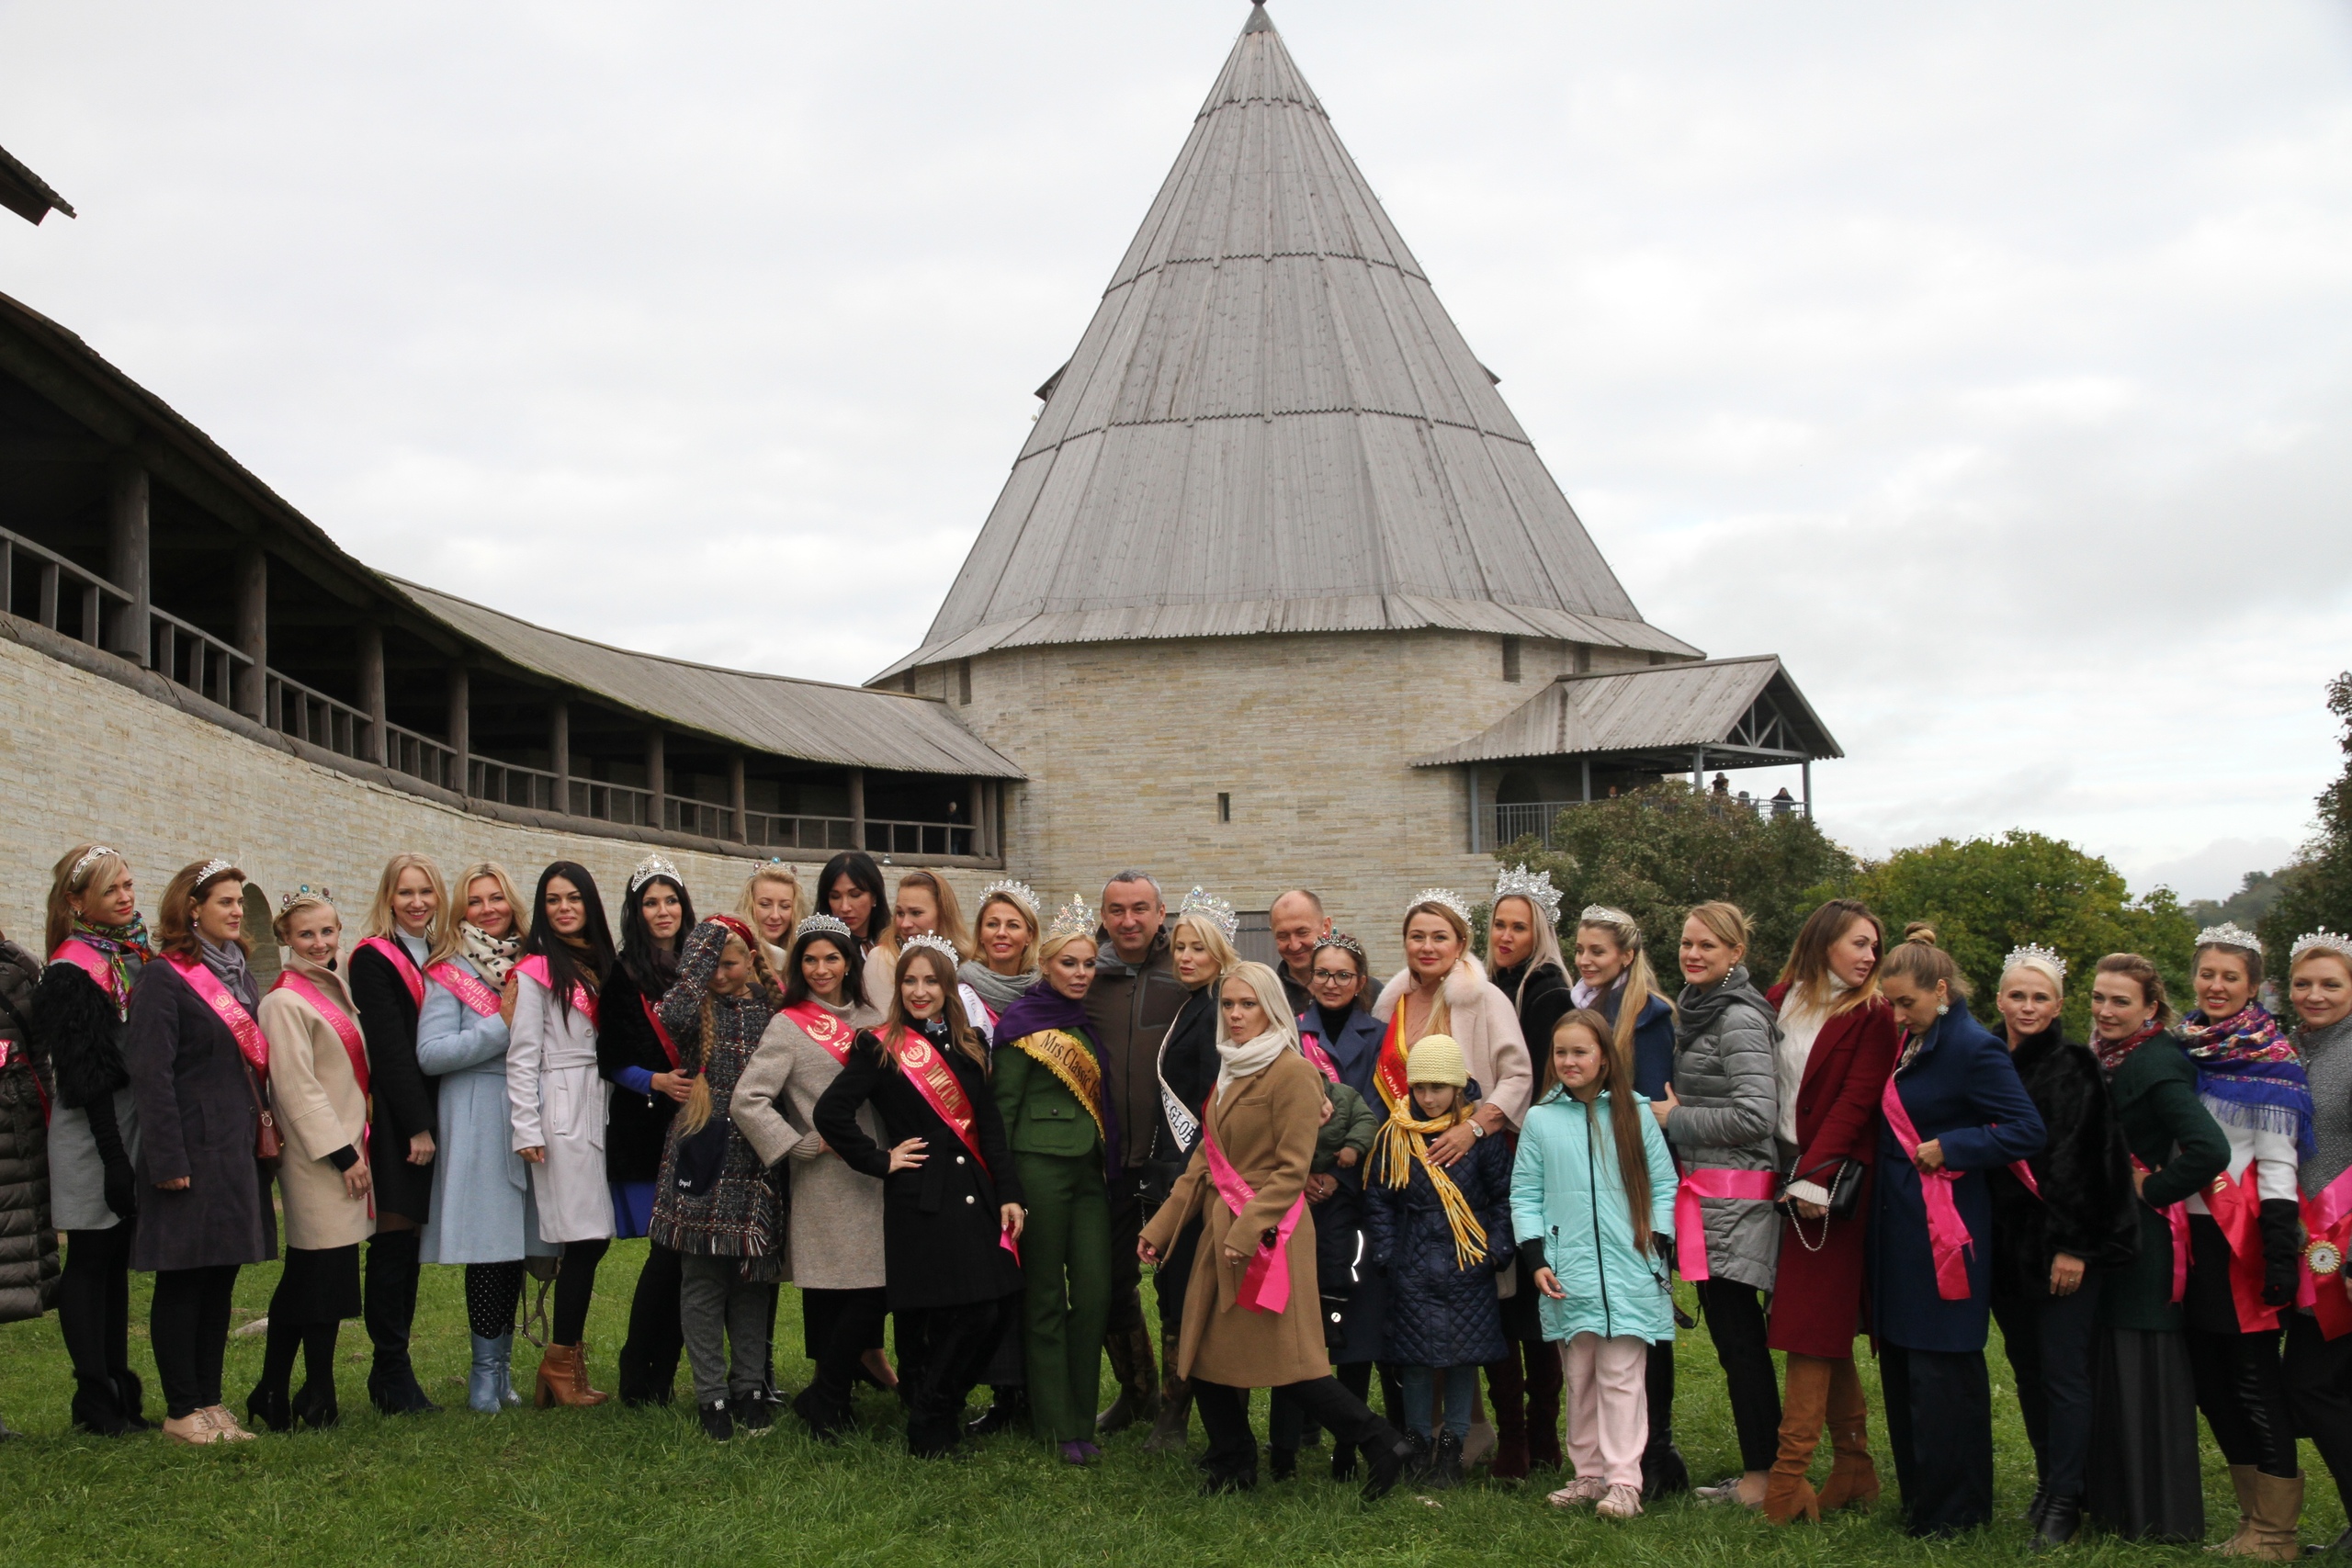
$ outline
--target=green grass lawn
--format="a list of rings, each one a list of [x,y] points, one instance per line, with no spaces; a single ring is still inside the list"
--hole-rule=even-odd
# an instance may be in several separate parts
[[[2011,1562],[2025,1551],[2029,1532],[2012,1518],[2031,1488],[2030,1461],[1997,1348],[1993,1356],[2005,1523],[1961,1543],[1914,1544],[1884,1520],[1858,1516],[1778,1530],[1753,1517],[1676,1499],[1625,1525],[1554,1513],[1542,1501],[1555,1479],[1485,1483],[1427,1500],[1403,1489],[1369,1508],[1308,1454],[1300,1480],[1237,1498],[1200,1499],[1188,1457],[1144,1455],[1139,1430],[1114,1438],[1099,1468],[1074,1471],[1026,1438],[1003,1435],[942,1463],[906,1458],[896,1403],[870,1390],[860,1394],[865,1435],[836,1450],[808,1442],[787,1418],[764,1438],[716,1447],[702,1438],[685,1400],[673,1410],[514,1411],[486,1418],[463,1408],[468,1348],[458,1269],[427,1269],[415,1358],[442,1415],[387,1421],[365,1402],[366,1337],[356,1322],[344,1328],[343,1428],[198,1450],[168,1446],[157,1436],[107,1441],[69,1432],[70,1375],[53,1318],[0,1326],[0,1413],[29,1437],[0,1447],[0,1523],[8,1568],[57,1563],[409,1563],[779,1562],[1020,1568],[1027,1564],[1547,1563],[1577,1558],[1695,1568],[1738,1562]],[[1678,1431],[1695,1474],[1709,1479],[1736,1467],[1729,1420],[1703,1328],[1684,1337]],[[590,1339],[598,1385],[608,1389],[643,1243],[617,1244],[604,1264]],[[2326,1542],[2345,1525],[2336,1493],[2307,1449],[2306,1541]],[[2180,1550],[2130,1547],[2087,1536],[2069,1554],[2080,1562],[2199,1561]],[[788,1295],[779,1317],[778,1375],[789,1388],[806,1382],[797,1305]],[[240,1416],[263,1349],[259,1337],[232,1338],[224,1390]],[[151,1416],[161,1411],[145,1342],[146,1277],[133,1276],[133,1361],[149,1382]],[[243,1270],[236,1297],[240,1323],[263,1312],[277,1271],[268,1265]],[[2208,1508],[2216,1539],[2234,1514],[2218,1456],[2207,1447]],[[536,1353],[518,1346],[517,1385],[526,1389]]]

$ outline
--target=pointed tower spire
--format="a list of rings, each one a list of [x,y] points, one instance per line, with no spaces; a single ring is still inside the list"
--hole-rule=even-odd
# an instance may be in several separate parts
[[[1643,622],[1341,143],[1261,4],[1256,2],[1184,144],[1069,361],[1040,390],[1046,405],[921,648],[876,678],[1012,646],[1283,632],[1378,631],[1442,626],[1695,657],[1697,650]]]

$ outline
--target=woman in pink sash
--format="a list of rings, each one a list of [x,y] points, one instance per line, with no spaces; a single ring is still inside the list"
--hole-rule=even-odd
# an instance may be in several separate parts
[[[277,1431],[334,1427],[339,1419],[334,1358],[341,1321],[362,1311],[359,1245],[373,1230],[370,1171],[365,1154],[370,1078],[365,1043],[342,972],[340,917],[325,894],[304,890],[288,897],[272,927],[286,960],[277,983],[262,1000],[256,1016],[269,1043],[270,1095],[285,1146],[278,1177],[285,1220],[285,1264],[270,1304],[263,1371],[246,1403],[250,1420]],[[303,1358],[306,1382],[289,1399],[288,1387],[298,1349]]]
[[[1402,1436],[1332,1376],[1320,1320],[1313,1224],[1303,1198],[1325,1103],[1320,1073],[1304,1058],[1281,979],[1265,964],[1243,962],[1220,981],[1217,1079],[1202,1122],[1202,1136],[1183,1174],[1138,1238],[1138,1257],[1157,1265],[1196,1214],[1204,1222],[1185,1299],[1178,1371],[1188,1381],[1210,1441],[1204,1494],[1244,1491],[1257,1484],[1258,1451],[1247,1412],[1250,1389],[1283,1388],[1341,1444],[1361,1447],[1368,1473],[1363,1495],[1374,1500],[1392,1490],[1413,1450]]]
[[[1994,1478],[1990,1393],[1984,1352],[1988,1336],[1993,1209],[1985,1173],[2039,1153],[2045,1134],[2040,1114],[2019,1080],[2007,1047],[1969,1016],[1965,981],[1928,930],[1914,928],[1878,969],[1882,995],[1907,1036],[1883,1099],[1867,1272],[1889,1435],[1908,1533],[1919,1537],[1956,1533],[1991,1521]]]
[[[2336,1267],[2329,1270],[2327,1255],[2305,1254],[2303,1303],[2288,1320],[2284,1361],[2290,1401],[2300,1430],[2312,1438],[2343,1495],[2352,1483],[2352,1294],[2347,1294],[2342,1263],[2352,1214],[2352,937],[2323,929],[2301,936],[2290,951],[2290,996],[2300,1023],[2296,1040],[2314,1101],[2315,1156],[2299,1165],[2306,1229],[2314,1240],[2332,1246]],[[2352,1545],[2349,1529],[2329,1550],[2340,1553]]]
[[[243,936],[244,874],[225,858],[188,864],[172,878],[159,905],[159,961],[144,967],[133,987],[123,1055],[139,1115],[141,1144],[135,1161],[141,1217],[131,1248],[130,1267],[156,1274],[151,1314],[151,1341],[166,1402],[165,1437],[197,1445],[253,1438],[222,1404],[220,1387],[233,1289],[241,1267],[277,1257],[276,1224],[269,1199],[269,1173],[257,1157],[264,1126],[267,1043],[254,1013],[260,1001]]]

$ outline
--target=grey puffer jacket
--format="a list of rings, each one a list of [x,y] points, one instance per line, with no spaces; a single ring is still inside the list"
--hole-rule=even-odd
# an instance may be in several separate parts
[[[37,1079],[35,1059],[28,1054],[26,1023],[31,994],[42,968],[38,960],[13,942],[0,940],[0,1323],[38,1317],[51,1306],[60,1271],[59,1243],[51,1221],[46,1140],[46,1088]]]
[[[1680,1103],[1668,1114],[1664,1131],[1683,1169],[1775,1170],[1778,1083],[1776,1055],[1780,1034],[1775,1010],[1754,987],[1746,965],[1735,965],[1722,980],[1708,987],[1686,987],[1677,1001],[1678,1016],[1673,1089]],[[1770,1201],[1702,1199],[1709,1269],[1713,1276],[1770,1291],[1774,1285],[1781,1223]]]

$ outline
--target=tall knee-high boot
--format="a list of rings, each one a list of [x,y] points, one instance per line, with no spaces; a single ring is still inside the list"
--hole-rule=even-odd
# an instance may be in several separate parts
[[[1829,1359],[1791,1352],[1788,1357],[1777,1453],[1768,1482],[1762,1511],[1769,1521],[1782,1525],[1799,1517],[1818,1519],[1821,1506],[1809,1482],[1809,1468],[1827,1417],[1832,1363]]]
[[[1528,1449],[1531,1466],[1545,1466],[1556,1471],[1565,1467],[1560,1437],[1565,1372],[1557,1345],[1548,1342],[1530,1342],[1522,1348],[1529,1360],[1526,1381]]]
[[[379,1231],[368,1246],[364,1318],[374,1353],[367,1387],[372,1403],[386,1416],[426,1413],[437,1410],[416,1379],[409,1349],[420,1273],[421,1233],[411,1230]]]
[[[1184,1449],[1188,1440],[1192,1394],[1189,1381],[1179,1374],[1179,1337],[1163,1335],[1159,1412],[1143,1446],[1149,1452]]]
[[[1834,1451],[1833,1470],[1819,1494],[1819,1506],[1825,1511],[1873,1503],[1881,1494],[1881,1483],[1867,1442],[1867,1404],[1855,1363],[1850,1358],[1830,1361],[1825,1419]]]
[[[1104,1339],[1105,1351],[1120,1393],[1112,1405],[1097,1416],[1097,1430],[1106,1435],[1119,1431],[1137,1421],[1156,1421],[1160,1410],[1159,1374],[1154,1362],[1151,1333],[1137,1311],[1132,1323],[1123,1325],[1114,1325]]]
[[[1523,1480],[1530,1469],[1524,1378],[1520,1360],[1520,1348],[1516,1342],[1506,1340],[1506,1355],[1485,1367],[1498,1441],[1489,1466],[1489,1474],[1497,1479]]]

